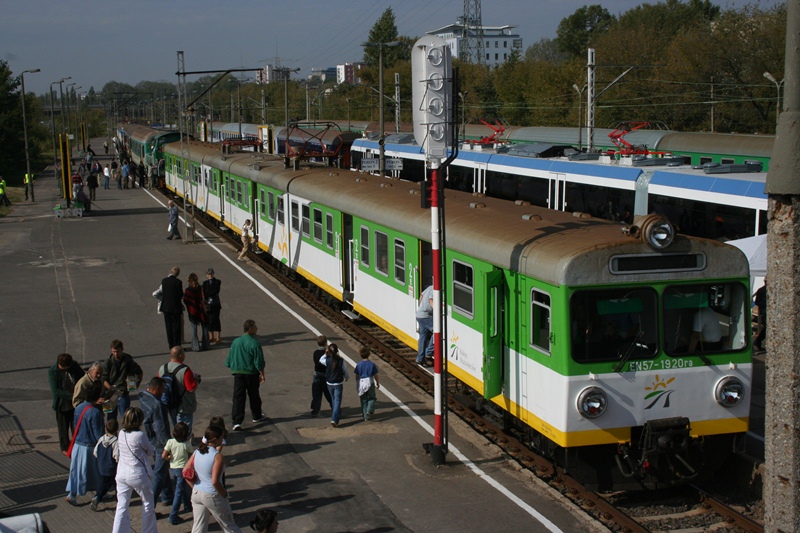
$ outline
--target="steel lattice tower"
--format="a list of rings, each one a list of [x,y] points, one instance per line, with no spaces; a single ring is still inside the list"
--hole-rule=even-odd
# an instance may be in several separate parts
[[[485,64],[485,53],[481,9],[481,0],[464,0],[462,45],[460,54],[462,61],[472,63]]]

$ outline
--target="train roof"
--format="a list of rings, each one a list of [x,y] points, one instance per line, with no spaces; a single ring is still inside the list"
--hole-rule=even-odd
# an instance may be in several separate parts
[[[127,136],[136,141],[143,144],[148,144],[162,138],[167,138],[167,142],[180,138],[180,131],[172,129],[168,130],[155,129],[148,126],[137,124],[125,124],[118,126],[118,130],[123,132]]]
[[[727,155],[770,158],[772,153],[775,137],[771,135],[757,135],[706,133],[685,133],[671,132],[670,135],[665,136],[656,144],[651,147],[653,150],[673,152],[719,153]]]
[[[608,265],[613,256],[625,254],[652,255],[656,253],[640,240],[624,235],[619,224],[585,215],[550,210],[529,205],[525,202],[512,202],[446,189],[445,193],[446,237],[448,249],[476,258],[501,268],[513,270],[555,285],[579,285],[641,281],[637,276],[611,273]],[[244,153],[223,155],[216,144],[192,143],[190,150],[191,159],[303,198],[406,233],[423,240],[430,240],[430,210],[420,208],[418,184],[339,169],[305,166],[298,170],[285,169],[281,158],[259,153]],[[747,258],[736,248],[717,241],[679,236],[663,254],[684,253],[703,253],[707,262],[703,277],[748,277]],[[696,279],[699,272],[651,272],[650,279]],[[165,150],[176,155],[180,155],[180,145],[174,143]]]

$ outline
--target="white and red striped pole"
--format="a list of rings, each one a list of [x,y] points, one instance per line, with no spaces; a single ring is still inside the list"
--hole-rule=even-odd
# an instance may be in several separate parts
[[[444,440],[443,391],[442,375],[444,366],[444,345],[442,335],[444,321],[442,299],[442,257],[441,250],[440,203],[439,162],[432,162],[430,199],[431,207],[431,232],[433,283],[433,330],[434,364],[434,442],[430,451],[434,464],[438,465],[445,463],[446,450]]]

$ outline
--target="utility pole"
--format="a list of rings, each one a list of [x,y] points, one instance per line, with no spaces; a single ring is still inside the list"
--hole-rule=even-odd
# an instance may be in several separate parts
[[[800,141],[800,0],[788,0],[785,54],[785,81],[784,104],[779,121],[765,191],[768,195],[767,273],[768,287],[767,355],[769,360],[766,366],[765,438],[764,515],[766,532],[800,531],[800,505],[796,502],[800,489],[800,424],[800,360],[797,356],[800,346],[800,281],[795,273],[800,260],[800,154],[796,149]]]

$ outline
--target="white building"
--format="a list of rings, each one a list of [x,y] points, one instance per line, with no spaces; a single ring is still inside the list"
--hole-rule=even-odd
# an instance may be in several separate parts
[[[364,67],[364,63],[346,63],[337,65],[336,70],[337,80],[337,84],[341,84],[346,83],[351,84],[356,83],[360,83],[360,70]]]
[[[271,65],[266,65],[265,68],[256,72],[256,82],[259,84],[267,84],[284,80],[284,76],[287,74],[286,70],[279,67],[276,68]]]
[[[482,26],[484,63],[493,69],[508,59],[513,49],[522,52],[522,39],[520,35],[511,32],[517,26],[506,25],[502,26]],[[450,46],[453,57],[459,57],[465,42],[464,23],[460,20],[455,23],[426,33],[443,38]]]

